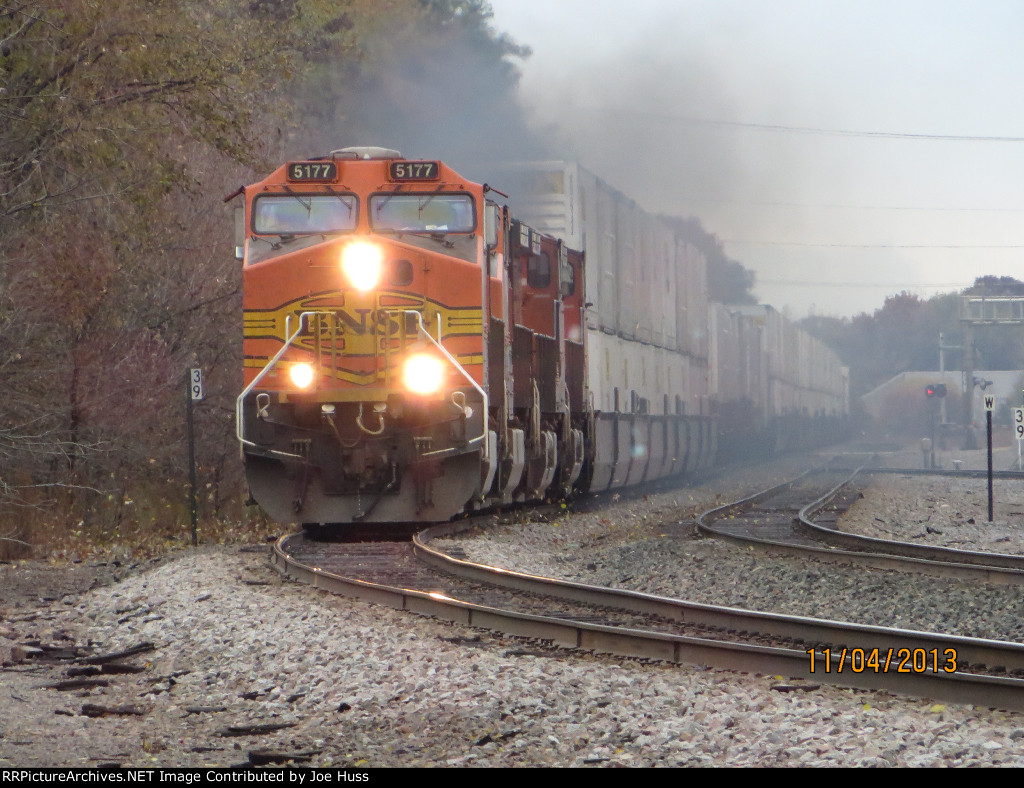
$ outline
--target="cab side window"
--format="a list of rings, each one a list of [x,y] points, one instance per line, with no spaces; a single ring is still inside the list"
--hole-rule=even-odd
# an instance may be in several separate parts
[[[549,287],[551,280],[551,268],[549,255],[545,252],[542,252],[538,255],[531,255],[528,260],[527,269],[527,282],[530,287],[541,289]]]

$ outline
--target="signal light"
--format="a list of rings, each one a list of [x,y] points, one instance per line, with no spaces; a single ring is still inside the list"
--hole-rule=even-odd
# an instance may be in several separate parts
[[[945,384],[928,384],[925,389],[926,397],[931,398],[936,397],[941,398],[946,396],[947,390]]]

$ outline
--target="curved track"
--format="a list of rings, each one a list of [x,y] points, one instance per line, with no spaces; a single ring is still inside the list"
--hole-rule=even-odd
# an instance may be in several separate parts
[[[698,528],[707,535],[799,556],[809,556],[832,562],[855,563],[871,567],[916,572],[934,576],[975,580],[990,583],[1017,585],[1024,584],[1024,556],[970,551],[882,539],[840,532],[836,524],[841,515],[859,498],[874,474],[908,473],[892,469],[838,468],[827,466],[809,472],[796,479],[745,499],[710,510],[697,519]],[[997,478],[1024,479],[1019,472],[1000,472]],[[961,471],[960,476],[979,474]],[[939,475],[956,475],[941,471]]]
[[[815,682],[901,693],[1013,710],[1024,710],[1024,680],[1005,675],[1009,672],[1024,673],[1024,645],[739,610],[536,577],[480,565],[431,548],[431,540],[479,525],[470,521],[426,530],[411,543],[340,545],[313,541],[300,534],[282,538],[274,549],[274,562],[283,573],[321,588],[452,621],[546,641],[559,646],[751,672],[785,675]],[[841,490],[851,474],[847,471],[832,481],[832,491]],[[779,501],[779,487],[753,498]],[[837,493],[816,498],[816,507],[836,500]],[[802,485],[789,483],[786,494],[790,496]],[[736,510],[737,503],[715,511]]]

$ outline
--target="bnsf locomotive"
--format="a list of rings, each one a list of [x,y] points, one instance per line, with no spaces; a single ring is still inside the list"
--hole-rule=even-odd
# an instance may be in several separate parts
[[[616,258],[621,269],[591,261],[564,241],[514,218],[488,185],[470,182],[439,161],[406,160],[395,150],[349,147],[322,157],[288,163],[259,183],[246,187],[236,226],[243,271],[245,387],[237,401],[237,430],[252,495],[274,519],[309,524],[439,522],[474,508],[637,484],[705,466],[714,459],[716,439],[708,392],[708,310],[703,259],[638,213],[603,220],[597,203],[591,223],[597,259]],[[623,250],[600,249],[618,221]]]

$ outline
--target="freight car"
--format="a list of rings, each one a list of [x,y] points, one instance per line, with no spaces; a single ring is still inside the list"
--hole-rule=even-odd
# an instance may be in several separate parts
[[[798,328],[769,306],[730,306],[711,304],[709,336],[714,363],[711,368],[710,391],[712,410],[718,421],[720,451],[723,456],[765,457],[778,452],[821,446],[840,441],[847,436],[849,405],[849,370],[825,344]]]
[[[572,209],[572,199],[587,200],[590,221],[560,236],[514,216],[494,188],[467,180],[440,161],[406,160],[396,150],[350,147],[325,156],[287,163],[261,182],[243,188],[236,226],[238,256],[243,260],[244,388],[237,402],[237,431],[252,495],[274,519],[309,524],[440,522],[472,508],[634,485],[706,467],[715,458],[716,434],[709,385],[709,312],[704,259],[662,223],[581,169],[563,166],[545,171],[556,188],[532,195],[529,206]]]
[[[613,396],[620,386],[628,387],[629,397],[656,403],[669,390],[678,398],[678,412],[712,418],[716,427],[711,442],[716,459],[762,457],[780,452],[826,445],[843,439],[848,432],[849,372],[831,349],[793,324],[770,306],[737,306],[708,303],[706,262],[702,254],[666,223],[575,162],[552,161],[521,166],[506,175],[518,198],[516,211],[535,227],[587,252],[588,342],[591,356],[590,385],[604,420],[623,410]]]

